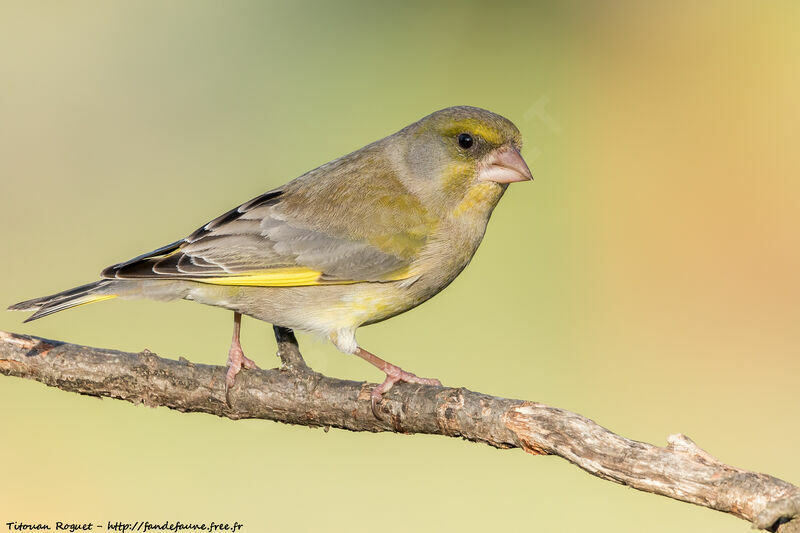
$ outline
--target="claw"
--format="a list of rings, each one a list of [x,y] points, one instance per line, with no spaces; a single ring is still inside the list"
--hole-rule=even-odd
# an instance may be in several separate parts
[[[381,419],[378,408],[378,406],[382,400],[383,394],[390,390],[396,382],[404,382],[442,387],[442,383],[438,379],[432,378],[422,378],[417,376],[379,358],[373,354],[359,347],[356,352],[357,355],[379,368],[386,373],[386,378],[383,383],[374,388],[371,393],[371,408],[373,413],[376,418]]]
[[[230,394],[230,390],[234,385],[236,376],[240,371],[242,367],[249,369],[257,369],[258,367],[255,362],[245,356],[241,347],[239,336],[241,323],[241,313],[234,313],[234,332],[232,341],[228,356],[227,364],[228,368],[225,378],[225,394],[227,406],[231,407]]]

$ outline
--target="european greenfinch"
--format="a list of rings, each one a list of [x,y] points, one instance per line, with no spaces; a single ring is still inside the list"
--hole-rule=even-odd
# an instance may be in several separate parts
[[[391,135],[326,164],[221,215],[183,239],[103,270],[99,281],[11,306],[13,310],[36,311],[26,322],[79,305],[114,298],[185,299],[234,311],[234,334],[227,361],[226,388],[231,388],[241,367],[256,368],[255,363],[244,356],[238,339],[242,313],[278,326],[325,335],[340,350],[367,360],[386,374],[384,382],[372,390],[373,407],[397,381],[441,385],[438,380],[417,377],[359,347],[354,336],[358,327],[379,322],[414,308],[444,289],[468,265],[484,235],[490,215],[510,183],[533,179],[521,155],[521,132],[508,119],[481,108],[458,106],[437,111]]]

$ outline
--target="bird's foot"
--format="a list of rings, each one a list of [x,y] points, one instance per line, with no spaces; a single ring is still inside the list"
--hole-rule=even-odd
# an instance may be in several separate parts
[[[226,401],[230,407],[229,391],[233,386],[237,375],[243,367],[247,369],[259,369],[255,362],[245,356],[242,349],[238,344],[234,343],[231,347],[229,351],[227,363],[228,371],[227,369],[225,380],[225,387]]]
[[[382,400],[383,394],[391,389],[395,383],[400,382],[437,386],[441,387],[442,383],[438,379],[432,378],[421,378],[394,365],[389,364],[384,370],[386,373],[386,378],[383,383],[374,388],[371,393],[371,405],[373,413],[377,418],[381,418],[378,411],[377,406]]]

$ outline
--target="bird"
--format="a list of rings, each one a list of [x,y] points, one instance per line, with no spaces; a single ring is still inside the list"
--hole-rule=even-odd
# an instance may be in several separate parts
[[[387,375],[371,392],[372,412],[397,382],[442,386],[438,379],[418,377],[360,347],[355,336],[357,328],[380,322],[416,307],[447,287],[467,267],[483,238],[492,212],[511,183],[533,180],[531,172],[521,155],[522,139],[519,129],[508,119],[485,109],[458,105],[438,110],[386,137],[329,162],[220,215],[186,237],[103,270],[98,281],[10,306],[10,310],[35,311],[25,322],[78,306],[110,299],[189,300],[234,311],[234,325],[225,378],[226,397],[241,369],[258,369],[256,363],[245,356],[240,343],[241,316],[245,315],[284,328],[326,336],[339,350],[366,360]]]

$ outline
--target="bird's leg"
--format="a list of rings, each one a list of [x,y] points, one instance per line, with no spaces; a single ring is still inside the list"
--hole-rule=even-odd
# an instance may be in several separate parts
[[[421,378],[412,373],[405,371],[399,367],[390,363],[359,347],[357,347],[355,354],[378,368],[386,374],[386,378],[383,383],[373,389],[371,395],[372,412],[379,418],[376,405],[381,401],[383,394],[391,389],[396,382],[404,382],[437,386],[442,386],[441,382],[437,379],[429,378]]]
[[[234,326],[232,342],[229,351],[227,363],[228,369],[226,375],[226,395],[228,389],[232,388],[237,375],[243,366],[248,369],[254,369],[258,368],[256,364],[244,355],[240,342],[241,313],[234,312]]]
[[[278,347],[277,355],[281,360],[283,369],[297,371],[309,371],[310,369],[305,362],[300,352],[297,340],[292,329],[280,326],[273,325],[275,337]]]

